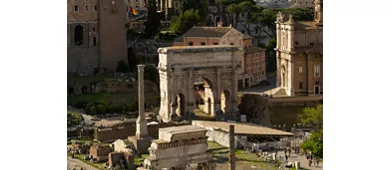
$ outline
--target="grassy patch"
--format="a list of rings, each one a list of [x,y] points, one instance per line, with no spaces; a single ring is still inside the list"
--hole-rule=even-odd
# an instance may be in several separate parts
[[[270,107],[270,114],[271,124],[283,124],[290,125],[299,123],[298,114],[302,113],[304,107],[296,106],[290,106],[286,107],[280,106]]]
[[[99,82],[115,80],[116,78],[116,77],[108,75],[100,75],[96,76],[90,75],[88,76],[68,76],[68,84],[71,83],[77,83],[75,82],[84,83]]]
[[[237,163],[241,163],[245,165],[249,169],[250,166],[255,166],[263,168],[268,170],[272,170],[277,169],[274,165],[265,160],[263,160],[259,157],[257,156],[253,153],[248,153],[243,150],[236,150],[235,154],[237,159]],[[211,151],[214,157],[220,160],[228,160],[229,150],[228,148],[218,144],[219,143],[213,142],[208,142],[208,150]]]
[[[141,164],[142,162],[143,164],[144,159],[150,155],[146,154],[142,154],[138,157],[134,158],[134,165],[136,166],[140,166]]]
[[[215,120],[214,117],[210,116],[212,115],[207,114],[199,109],[194,109],[194,113],[196,117],[197,120],[209,120],[209,121],[211,120]]]

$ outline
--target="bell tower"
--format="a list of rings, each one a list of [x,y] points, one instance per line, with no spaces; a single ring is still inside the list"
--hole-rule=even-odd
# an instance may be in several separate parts
[[[317,24],[318,25],[323,25],[323,0],[315,0],[314,5],[314,20]]]

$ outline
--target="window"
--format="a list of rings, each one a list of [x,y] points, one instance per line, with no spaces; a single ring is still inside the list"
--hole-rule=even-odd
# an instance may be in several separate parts
[[[97,42],[97,41],[96,37],[93,37],[93,46],[96,46]]]
[[[312,42],[311,41],[310,46],[314,46],[316,44]]]
[[[218,43],[213,43],[214,45],[218,45]]]
[[[193,42],[189,42],[189,46],[193,46]]]
[[[299,82],[299,89],[303,89],[303,82]]]
[[[234,43],[230,43],[230,45],[234,45]]]
[[[138,0],[135,1],[138,2]]]
[[[299,73],[302,73],[303,71],[303,70],[302,66],[299,66]]]
[[[314,68],[314,75],[315,77],[319,77],[320,75],[320,65],[315,65]]]
[[[84,41],[84,29],[81,25],[77,25],[74,30],[74,33],[75,45],[80,46],[84,44],[83,39]]]
[[[138,6],[135,7],[138,8]]]
[[[264,71],[263,72],[262,70],[261,75],[264,75]]]
[[[78,5],[74,5],[74,12],[78,12]]]
[[[95,33],[95,28],[93,28],[92,29]]]
[[[85,5],[85,12],[88,12],[89,8],[88,5]]]
[[[295,46],[298,46],[299,45],[298,41],[295,41]]]
[[[201,45],[206,45],[206,43],[205,42],[201,42]]]
[[[97,11],[98,7],[97,9],[97,5],[94,5],[94,11]]]

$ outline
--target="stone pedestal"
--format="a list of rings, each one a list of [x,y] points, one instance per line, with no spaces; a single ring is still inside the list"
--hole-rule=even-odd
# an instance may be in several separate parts
[[[150,137],[142,137],[132,136],[128,138],[130,142],[132,142],[134,146],[140,154],[147,154],[148,152],[148,148],[150,147],[152,138]]]

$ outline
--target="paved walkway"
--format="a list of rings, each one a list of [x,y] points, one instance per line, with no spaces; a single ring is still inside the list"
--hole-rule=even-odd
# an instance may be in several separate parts
[[[296,161],[300,162],[300,166],[303,168],[311,170],[321,170],[323,169],[323,165],[321,161],[317,167],[313,166],[313,163],[309,168],[308,163],[308,161],[307,161],[305,156],[303,155],[296,154],[293,152],[292,151],[290,156],[289,159],[290,162],[294,162]],[[280,156],[284,156],[284,151],[280,151],[277,153],[278,157]]]
[[[83,168],[83,170],[98,170],[98,169],[87,164],[77,159],[73,159],[70,157],[68,157],[67,160],[67,170],[73,170],[74,167],[77,170],[81,170],[79,169]]]

